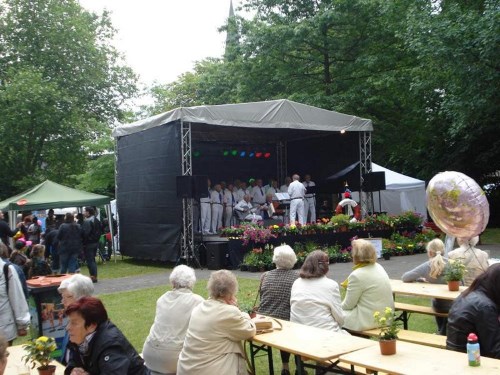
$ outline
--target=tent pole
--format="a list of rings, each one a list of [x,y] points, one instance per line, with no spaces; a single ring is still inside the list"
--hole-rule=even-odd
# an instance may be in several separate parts
[[[116,251],[114,237],[114,232],[113,227],[112,216],[111,205],[106,203],[105,207],[106,215],[107,213],[109,231],[110,231],[111,241],[112,251],[115,264],[116,262]]]
[[[15,228],[16,228],[16,224],[17,212],[16,210],[9,210],[9,226],[11,230]],[[14,249],[14,242],[13,237],[10,237],[9,240],[11,249]]]

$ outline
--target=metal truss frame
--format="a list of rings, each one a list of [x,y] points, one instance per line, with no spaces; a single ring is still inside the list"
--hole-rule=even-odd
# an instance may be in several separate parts
[[[184,259],[188,265],[191,257],[194,256],[194,239],[193,216],[193,198],[183,198],[182,203],[182,217],[183,223],[181,235],[181,240],[180,259]],[[191,122],[185,122],[181,120],[180,124],[181,132],[181,158],[182,176],[192,176],[192,161]]]
[[[364,179],[363,176],[368,173],[372,172],[372,160],[371,137],[371,132],[366,131],[359,133],[360,171],[360,189],[361,211],[363,218],[369,214],[374,212],[373,198],[373,194],[370,192],[364,192],[362,191]]]
[[[277,176],[279,184],[280,187],[284,182],[285,178],[287,175],[287,145],[286,141],[280,141],[276,144],[277,166]]]

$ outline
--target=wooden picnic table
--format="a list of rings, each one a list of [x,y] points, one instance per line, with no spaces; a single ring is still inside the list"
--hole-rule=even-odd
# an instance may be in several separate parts
[[[410,375],[417,374],[419,375],[424,374],[429,375],[436,374],[440,375],[447,374],[465,375],[472,374],[500,374],[500,360],[485,357],[481,357],[481,367],[472,367],[468,365],[468,361],[467,354],[433,347],[398,341],[396,354],[392,355],[381,355],[379,345],[368,347],[346,354],[340,356],[340,361],[344,363],[361,367],[374,371],[387,373],[396,375],[401,374]]]
[[[269,367],[269,374],[274,374],[271,351],[271,347],[288,352],[297,356],[301,359],[303,357],[320,363],[329,364],[334,367],[336,361],[340,355],[370,346],[378,346],[377,342],[372,340],[339,333],[329,330],[286,321],[278,319],[274,319],[273,327],[277,328],[271,332],[258,334],[250,340],[251,346],[251,354],[252,364],[254,364],[254,357],[256,353],[262,350],[268,353]],[[305,364],[309,368],[315,368],[315,365]]]
[[[463,286],[460,287],[459,291],[449,291],[447,284],[435,284],[419,282],[412,282],[406,283],[400,280],[391,279],[390,282],[392,290],[394,295],[404,295],[422,297],[443,299],[446,300],[455,300],[461,293],[467,289],[467,287]]]
[[[8,347],[7,350],[9,353],[9,355],[7,364],[4,375],[16,375],[21,374],[19,366],[25,362],[21,359],[26,353],[21,344],[16,346]],[[56,370],[55,375],[64,375],[65,366],[54,360],[50,364],[56,366]],[[26,374],[34,375],[38,375],[38,371],[36,367]],[[29,369],[31,365],[31,363],[28,364],[30,365],[25,367]]]

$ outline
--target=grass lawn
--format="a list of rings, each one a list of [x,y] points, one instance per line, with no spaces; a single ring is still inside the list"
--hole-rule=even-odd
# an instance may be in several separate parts
[[[171,287],[164,286],[128,292],[100,295],[107,309],[111,319],[122,331],[138,351],[141,352],[143,344],[148,334],[154,319],[156,300]],[[240,304],[244,303],[250,305],[254,303],[259,284],[259,280],[238,278],[239,286],[238,300]],[[412,330],[433,333],[436,331],[436,325],[433,317],[419,314],[412,314],[408,327]],[[267,357],[263,356],[256,359],[257,374],[264,374],[268,372]],[[430,305],[429,299],[413,298],[398,298],[398,301],[423,305]],[[206,280],[199,280],[196,285],[194,292],[207,298]],[[279,373],[281,360],[278,350],[273,350],[275,373]],[[289,362],[293,370],[293,357]]]
[[[111,279],[132,276],[156,273],[162,272],[168,269],[172,269],[173,265],[166,262],[147,260],[140,260],[126,257],[116,256],[116,262],[112,259],[103,264],[100,260],[96,260],[98,269],[98,275],[99,279]],[[88,276],[88,269],[86,265],[81,265],[81,273]]]
[[[500,228],[487,228],[483,234],[481,236],[481,243],[486,244],[500,244]]]

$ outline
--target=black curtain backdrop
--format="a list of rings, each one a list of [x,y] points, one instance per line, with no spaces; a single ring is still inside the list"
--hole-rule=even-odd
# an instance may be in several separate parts
[[[181,155],[180,122],[174,122],[117,138],[117,172],[116,183],[120,231],[120,249],[124,255],[145,259],[155,259],[174,262],[179,257],[182,222],[182,199],[176,196],[176,176],[181,176]],[[343,191],[342,181],[331,183],[325,179],[347,166],[359,160],[359,144],[357,132],[338,133],[301,131],[285,129],[245,129],[197,124],[193,126],[192,157],[193,175],[207,175],[214,184],[220,181],[230,182],[237,178],[246,182],[250,178],[262,178],[265,184],[269,178],[277,177],[276,143],[281,140],[287,141],[287,156],[288,176],[296,172],[300,175],[311,174],[313,180],[318,186],[318,192],[331,193]],[[272,153],[269,158],[250,158],[246,155],[251,152]],[[247,152],[245,157],[239,156],[242,151]],[[237,155],[232,155],[233,150],[237,151]],[[224,156],[224,151],[229,151],[228,155]]]
[[[180,126],[161,126],[119,138],[117,149],[118,156],[116,180],[116,186],[120,231],[120,250],[122,254],[136,258],[160,260],[176,262],[179,252],[179,246],[182,223],[182,199],[176,197],[176,176],[181,175],[180,142]]]

